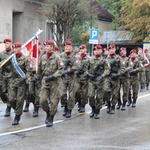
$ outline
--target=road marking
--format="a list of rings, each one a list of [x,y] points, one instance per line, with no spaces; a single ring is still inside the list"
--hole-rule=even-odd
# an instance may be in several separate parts
[[[3,136],[14,134],[21,133],[22,132],[26,132],[37,129],[47,126],[44,124],[43,125],[32,127],[30,127],[28,128],[15,131],[2,133],[1,132],[0,137]],[[65,120],[60,120],[53,122],[53,124],[57,124],[62,122]]]
[[[145,94],[147,95],[139,96],[138,99],[139,99],[149,96],[150,96],[150,94]]]

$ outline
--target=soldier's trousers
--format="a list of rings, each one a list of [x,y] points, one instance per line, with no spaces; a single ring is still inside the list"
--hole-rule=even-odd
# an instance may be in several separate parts
[[[95,107],[95,109],[101,109],[102,107],[103,98],[104,94],[103,83],[98,83],[90,81],[89,80],[88,93],[89,100],[89,104],[91,107]]]
[[[124,104],[128,101],[129,93],[129,89],[130,83],[128,78],[123,78],[125,79],[120,79],[120,86],[118,94],[118,99],[119,99],[118,103],[121,103],[121,93],[120,92],[122,91],[120,91],[122,88],[123,95],[122,96],[122,100]]]
[[[58,85],[57,80],[51,81],[49,83],[45,83],[45,76],[42,80],[42,86],[40,92],[40,105],[45,112],[49,112],[50,115],[55,115],[57,111],[57,108],[59,100]]]
[[[145,84],[145,71],[141,71],[143,72],[139,72],[139,82],[141,86],[144,86]]]
[[[150,80],[150,71],[145,71],[146,84],[149,84]]]
[[[9,96],[9,100],[11,107],[15,110],[15,114],[17,115],[21,115],[22,113],[23,107],[25,96],[25,91],[24,93],[25,89],[25,83],[21,85],[19,85],[19,83],[20,79],[17,78],[13,79],[15,78],[11,79],[9,87],[9,91],[8,92]]]
[[[75,85],[76,87],[75,79],[69,80],[66,79],[66,80],[61,79],[59,84],[61,85],[59,85],[60,89],[60,94],[61,104],[64,106],[68,105],[67,106],[68,109],[72,110],[75,104]]]
[[[88,102],[88,93],[87,95],[88,89],[88,80],[82,80],[84,81],[80,80],[76,80],[76,88],[75,86],[76,90],[75,94],[76,102],[78,102],[83,106],[85,106]]]

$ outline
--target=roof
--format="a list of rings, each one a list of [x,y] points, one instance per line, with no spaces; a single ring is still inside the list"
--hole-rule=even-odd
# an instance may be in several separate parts
[[[95,0],[91,3],[91,7],[94,7],[95,8],[97,12],[98,20],[110,22],[112,22],[114,18],[115,17],[104,8],[99,4],[101,3],[99,3]]]

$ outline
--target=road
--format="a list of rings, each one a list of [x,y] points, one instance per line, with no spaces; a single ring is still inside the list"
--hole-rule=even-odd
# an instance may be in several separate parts
[[[11,124],[14,118],[14,114],[12,110],[11,117],[5,118],[3,116],[5,109],[6,105],[0,102],[0,150],[35,150],[33,149],[40,150],[150,150],[150,92],[145,90],[144,92],[139,92],[139,97],[136,108],[127,107],[126,111],[116,110],[114,115],[107,114],[105,106],[101,111],[101,116],[99,120],[89,118],[90,108],[87,104],[86,108],[86,112],[81,114],[77,113],[77,107],[76,105],[72,113],[72,118],[67,119],[62,116],[63,107],[62,109],[59,105],[57,114],[54,119],[54,126],[49,128],[45,127],[44,121],[45,119],[45,114],[40,108],[40,115],[37,119],[32,117],[32,112],[33,106],[30,107],[30,112],[23,114],[21,118],[20,125],[14,127]]]

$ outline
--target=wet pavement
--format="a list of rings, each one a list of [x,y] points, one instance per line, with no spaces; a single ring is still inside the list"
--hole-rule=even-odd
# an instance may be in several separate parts
[[[90,108],[88,104],[86,107],[86,112],[81,114],[77,113],[77,106],[75,106],[70,119],[64,118],[62,115],[63,109],[59,105],[57,114],[54,119],[54,126],[49,128],[45,127],[44,122],[45,118],[45,114],[40,108],[40,116],[36,118],[32,118],[32,112],[33,108],[32,103],[30,107],[30,112],[24,113],[21,118],[20,125],[13,127],[11,124],[13,120],[14,114],[12,109],[11,117],[7,118],[3,117],[6,105],[0,102],[0,150],[35,150],[33,149],[40,150],[150,150],[150,92],[145,90],[143,93],[139,92],[139,97],[136,108],[127,107],[126,111],[116,110],[114,115],[106,114],[106,106],[101,110],[101,114],[100,119],[89,118]]]

